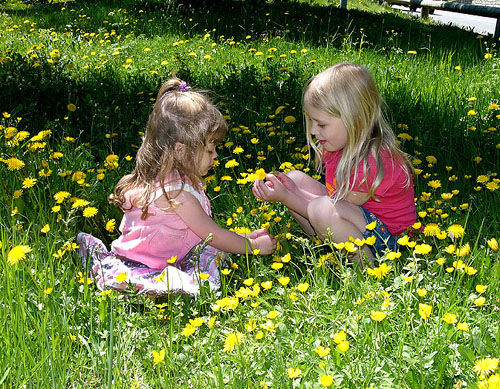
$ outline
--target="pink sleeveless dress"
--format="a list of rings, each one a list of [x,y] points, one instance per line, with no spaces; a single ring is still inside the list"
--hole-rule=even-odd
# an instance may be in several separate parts
[[[76,240],[79,245],[79,255],[85,268],[90,270],[90,275],[100,290],[111,289],[124,292],[129,286],[141,293],[158,295],[179,292],[194,296],[198,294],[204,277],[212,291],[220,288],[219,264],[225,259],[226,254],[204,242],[188,228],[175,211],[161,210],[152,203],[148,209],[148,218],[141,220],[142,210],[131,206],[134,196],[138,195],[139,191],[129,191],[126,195],[124,216],[120,225],[121,236],[113,242],[111,251],[108,250],[101,240],[89,234],[79,233]],[[207,214],[211,215],[210,203],[202,188],[198,190],[188,183],[183,184],[178,179],[169,181],[165,188],[167,192],[180,190],[187,191],[196,197]],[[159,187],[155,194],[155,200],[163,195],[163,190]]]

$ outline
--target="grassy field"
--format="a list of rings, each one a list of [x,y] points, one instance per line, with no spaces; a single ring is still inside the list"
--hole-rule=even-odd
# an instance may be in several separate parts
[[[0,1],[0,195],[0,351],[0,387],[233,388],[498,388],[500,348],[499,173],[500,159],[500,62],[493,38],[413,19],[375,2],[351,0],[347,11],[320,1],[237,1],[111,0],[107,1],[27,2]],[[197,300],[175,295],[154,299],[134,294],[100,293],[84,273],[77,255],[76,233],[86,230],[109,244],[117,236],[121,213],[106,200],[119,178],[130,171],[158,86],[174,74],[197,88],[209,90],[228,120],[229,132],[219,151],[219,164],[205,181],[217,222],[239,231],[267,226],[280,242],[274,257],[232,255],[224,270],[223,287],[218,293],[203,290]],[[260,203],[253,197],[248,175],[263,167],[266,171],[300,169],[313,174],[301,119],[300,94],[308,77],[341,60],[364,64],[372,73],[387,104],[388,118],[415,167],[416,201],[423,232],[413,237],[402,237],[400,249],[377,259],[375,268],[362,270],[345,259],[358,242],[340,246],[308,239],[281,205]]]

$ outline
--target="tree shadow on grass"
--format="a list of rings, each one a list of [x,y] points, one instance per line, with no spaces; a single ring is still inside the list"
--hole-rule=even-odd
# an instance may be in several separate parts
[[[306,46],[340,45],[349,30],[351,39],[363,32],[373,46],[395,45],[415,49],[434,41],[438,50],[455,50],[468,51],[466,58],[473,62],[482,58],[480,45],[475,35],[456,28],[431,26],[389,14],[374,14],[358,11],[347,11],[332,7],[320,7],[294,2],[276,2],[262,6],[231,0],[223,0],[209,4],[191,0],[183,3],[154,0],[137,0],[133,2],[120,1],[67,2],[65,13],[72,8],[76,11],[61,16],[61,5],[52,4],[12,11],[23,17],[38,16],[37,28],[52,28],[59,32],[79,29],[80,33],[101,32],[104,25],[107,31],[116,28],[118,33],[133,30],[136,35],[166,34],[175,31],[183,35],[197,35],[216,25],[218,34],[232,37],[236,40],[244,40],[247,35],[258,36],[263,40],[272,35],[282,34],[285,39]],[[11,60],[0,65],[0,81],[3,87],[0,93],[0,104],[5,111],[22,113],[25,125],[32,128],[65,126],[67,135],[73,136],[81,134],[87,142],[105,138],[105,134],[120,133],[114,144],[125,147],[138,143],[138,132],[144,129],[151,103],[162,80],[169,76],[168,71],[153,77],[148,74],[125,74],[109,65],[104,66],[83,78],[66,70],[68,63],[49,64],[43,61],[37,68],[23,55],[15,54]],[[227,103],[236,125],[250,125],[266,120],[266,116],[278,105],[289,103],[296,108],[295,117],[300,118],[300,95],[307,74],[286,73],[276,63],[267,64],[266,73],[271,79],[263,84],[261,71],[245,64],[232,65],[228,64],[210,74],[204,74],[201,70],[181,65],[177,69],[177,75],[200,87],[219,92]],[[396,123],[405,123],[410,118],[422,117],[435,123],[443,123],[443,115],[448,115],[447,122],[460,122],[459,111],[438,112],[431,106],[421,103],[417,106],[410,101],[411,90],[403,84],[396,94],[385,96]],[[302,140],[301,126],[295,125],[289,129],[292,134]],[[66,107],[69,102],[78,104],[78,111],[69,113]],[[387,28],[399,29],[398,42],[394,42],[394,33]],[[281,146],[293,153],[293,146],[282,142]],[[428,142],[438,145],[440,141],[429,136]],[[125,30],[125,20],[134,25]],[[62,122],[65,116],[70,116],[66,123]]]
[[[403,50],[412,50],[424,48],[432,49],[436,54],[453,51],[468,51],[467,58],[473,61],[483,55],[481,41],[476,40],[477,34],[452,26],[442,26],[427,24],[418,19],[407,18],[391,12],[377,14],[353,9],[347,10],[292,1],[275,1],[271,3],[260,1],[221,0],[216,1],[194,0],[146,0],[112,1],[77,1],[65,3],[65,11],[61,12],[61,4],[40,5],[7,12],[24,17],[37,18],[37,28],[53,29],[58,32],[68,32],[77,28],[80,32],[93,33],[115,30],[117,34],[126,35],[132,31],[137,36],[153,37],[177,33],[182,40],[210,32],[216,36],[232,37],[236,42],[244,42],[249,35],[252,39],[258,38],[264,41],[271,36],[281,36],[283,40],[308,46],[339,48],[346,38],[355,41],[362,39],[372,48],[397,47]]]

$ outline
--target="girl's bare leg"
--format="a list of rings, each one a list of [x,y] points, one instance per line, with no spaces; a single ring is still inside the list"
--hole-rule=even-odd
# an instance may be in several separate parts
[[[291,178],[300,189],[311,194],[311,197],[327,196],[328,194],[325,186],[316,180],[304,173],[300,171],[296,170],[292,170],[285,174],[290,178]],[[305,232],[307,234],[313,237],[316,233],[313,227],[308,219],[295,212],[290,209],[290,213],[299,224]]]
[[[349,241],[349,237],[363,239],[363,232],[365,231],[367,223],[361,210],[358,206],[345,201],[340,201],[335,204],[329,197],[324,196],[311,200],[307,209],[310,224],[321,239],[327,238],[329,230],[335,243],[341,243]],[[373,255],[370,249],[365,245],[362,250],[368,259],[373,263]],[[359,261],[361,253],[357,252],[354,256],[352,260]]]

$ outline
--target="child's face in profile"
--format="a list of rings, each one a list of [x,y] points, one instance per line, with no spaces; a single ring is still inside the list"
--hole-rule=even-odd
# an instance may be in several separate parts
[[[205,176],[212,167],[214,162],[218,155],[216,149],[217,144],[207,141],[204,147],[200,150],[198,159],[199,163],[199,172],[200,176]]]
[[[307,119],[311,121],[311,135],[316,138],[325,150],[332,152],[341,150],[346,146],[348,139],[348,131],[341,118],[333,116],[329,114],[312,107],[306,107],[306,113]]]

